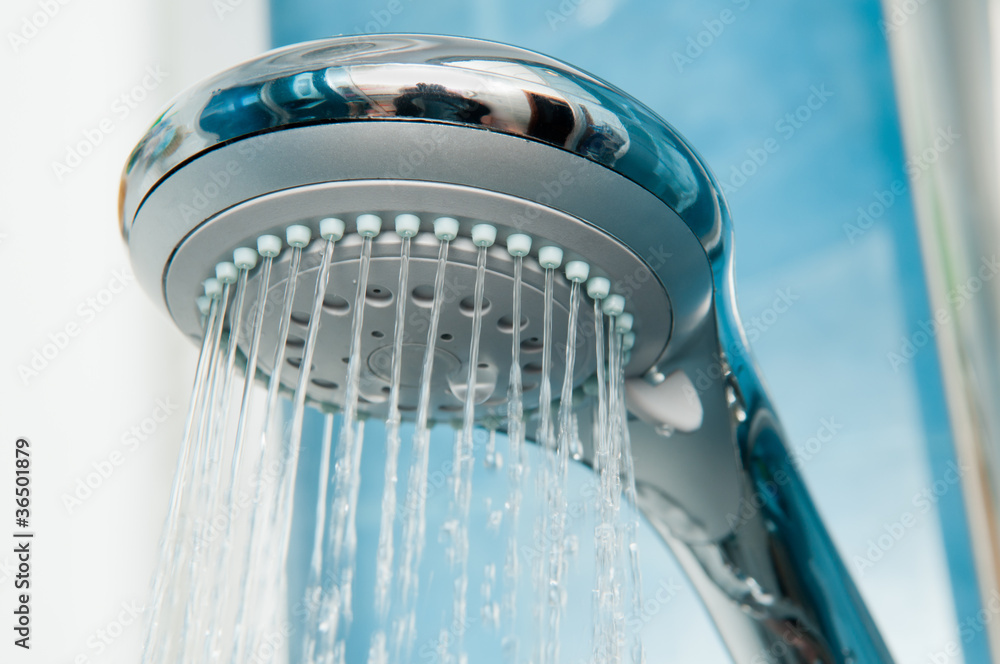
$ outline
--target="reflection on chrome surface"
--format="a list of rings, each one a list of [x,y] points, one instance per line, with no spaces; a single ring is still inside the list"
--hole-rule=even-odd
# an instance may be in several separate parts
[[[719,206],[708,176],[693,151],[665,121],[619,90],[561,62],[517,48],[475,40],[416,36],[381,36],[377,39],[352,37],[298,45],[267,54],[206,81],[179,99],[160,117],[129,158],[123,178],[122,219],[130,219],[146,194],[172,169],[213,146],[276,129],[317,123],[382,119],[451,123],[514,134],[571,151],[620,172],[658,196],[705,236],[717,231]]]

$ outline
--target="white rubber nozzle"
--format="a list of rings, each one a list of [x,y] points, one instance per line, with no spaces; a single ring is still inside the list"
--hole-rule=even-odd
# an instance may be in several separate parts
[[[209,313],[211,304],[211,299],[208,295],[203,295],[196,298],[196,305],[199,311],[202,315],[206,315]]]
[[[610,293],[611,284],[609,280],[603,277],[591,277],[587,283],[587,293],[590,298],[596,300],[602,300],[607,297]]]
[[[312,232],[308,226],[300,225],[291,225],[286,230],[286,240],[289,245],[296,248],[303,248],[311,242]]]
[[[263,256],[273,258],[277,256],[280,252],[282,247],[282,242],[280,238],[274,235],[263,235],[258,238],[257,243],[258,253]]]
[[[222,283],[229,284],[236,282],[238,275],[238,271],[235,265],[230,262],[221,262],[216,265],[215,271],[217,280]]]
[[[624,351],[629,351],[634,347],[636,338],[634,333],[630,331],[623,335],[622,347]]]
[[[209,278],[204,281],[203,284],[205,296],[212,298],[217,298],[221,296],[222,292],[222,283],[219,279],[213,278]]]
[[[508,253],[515,257],[522,257],[527,255],[530,251],[532,244],[532,238],[525,234],[516,233],[508,236],[506,242]]]
[[[456,219],[449,217],[439,217],[433,222],[434,232],[437,238],[442,241],[452,241],[457,237],[459,230],[459,223]]]
[[[233,253],[235,266],[241,270],[249,270],[256,266],[258,259],[258,254],[254,249],[247,247],[238,247]]]
[[[629,313],[621,313],[616,320],[616,332],[623,334],[628,333],[631,331],[634,321],[633,315]]]
[[[605,315],[617,317],[624,313],[625,306],[626,302],[624,297],[620,295],[615,294],[606,296],[602,305],[602,310]]]
[[[497,227],[484,223],[473,225],[471,233],[473,242],[477,247],[490,247],[495,243],[497,235]]]
[[[371,238],[375,237],[381,232],[382,220],[379,216],[372,214],[362,214],[357,217],[357,231],[362,237]]]
[[[555,246],[547,246],[539,249],[538,256],[539,264],[546,269],[556,269],[561,265],[563,258],[563,250]]]
[[[346,225],[342,219],[332,218],[325,218],[320,221],[320,235],[324,240],[331,241],[339,241],[343,236],[345,231]]]
[[[589,264],[583,261],[569,261],[565,267],[565,272],[566,276],[570,281],[579,283],[587,280],[590,270]]]
[[[395,219],[395,231],[400,237],[407,238],[412,238],[419,232],[421,220],[417,215],[408,213],[397,215]]]

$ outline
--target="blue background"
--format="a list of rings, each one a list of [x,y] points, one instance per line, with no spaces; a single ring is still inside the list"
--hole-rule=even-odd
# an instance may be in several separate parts
[[[928,343],[909,361],[895,365],[890,356],[933,315],[928,302],[909,192],[886,38],[882,31],[880,5],[874,0],[808,3],[785,0],[706,0],[696,3],[612,0],[474,1],[381,0],[348,3],[325,0],[272,0],[272,33],[274,45],[356,32],[426,32],[480,37],[516,44],[566,60],[607,80],[643,101],[682,132],[705,158],[726,187],[736,226],[736,276],[738,299],[756,353],[794,447],[804,451],[804,473],[820,509],[899,661],[915,661],[957,636],[957,623],[980,609],[960,488],[948,484],[934,499],[935,510],[920,512],[917,496],[942,478],[954,456],[935,348]],[[916,515],[917,525],[869,567],[854,562],[907,511]],[[988,662],[984,633],[963,644],[967,663]],[[840,426],[832,441],[816,449],[809,442],[830,418]],[[793,303],[786,313],[777,314],[771,304],[783,294]],[[763,162],[760,148],[772,148]],[[687,632],[678,624],[676,639]]]

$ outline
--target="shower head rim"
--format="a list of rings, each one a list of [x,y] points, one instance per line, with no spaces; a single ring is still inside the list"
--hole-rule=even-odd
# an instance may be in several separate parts
[[[122,176],[119,213],[122,232],[128,238],[138,209],[149,194],[175,169],[222,145],[258,134],[278,132],[310,124],[395,121],[455,124],[495,133],[504,133],[549,145],[599,163],[637,183],[679,213],[710,251],[725,239],[728,216],[722,195],[704,162],[676,130],[633,97],[587,73],[558,60],[522,48],[476,39],[437,35],[389,34],[344,36],[300,44],[271,51],[194,86],[176,100],[153,125],[130,156]],[[258,86],[259,96],[245,103],[259,103],[261,111],[274,119],[228,133],[206,134],[205,121],[213,94]],[[461,120],[401,114],[397,107],[405,92],[424,86],[445,86],[451,102],[489,108],[491,113],[477,120],[470,116]],[[298,114],[274,101],[275,85],[296,86],[296,77],[323,71],[323,82],[334,81],[327,89],[350,101],[339,108],[323,107]],[[499,122],[494,115],[505,107],[525,107],[527,98],[531,105],[546,104],[548,117],[533,107],[526,122]],[[308,60],[331,50],[355,48],[349,57],[286,65],[288,60]],[[636,150],[655,156],[651,163],[629,153]],[[373,101],[371,86],[383,86],[379,102]],[[494,72],[481,69],[485,61],[496,65]],[[518,76],[499,69],[514,68]]]
[[[541,183],[564,171],[574,175],[564,195],[550,202],[553,209],[593,225],[593,237],[620,243],[636,254],[645,266],[635,273],[616,274],[617,288],[626,294],[642,285],[628,280],[633,275],[642,283],[651,276],[670,297],[670,342],[660,360],[667,360],[671,347],[681,350],[701,319],[710,313],[713,288],[709,257],[688,226],[667,206],[634,183],[593,162],[535,142],[521,140],[505,134],[480,132],[474,129],[440,125],[438,157],[421,172],[431,182],[463,186],[519,199],[524,206],[536,206]],[[343,124],[335,136],[321,127],[304,127],[217,148],[174,172],[144,203],[129,244],[138,282],[165,306],[165,279],[180,245],[200,228],[210,228],[219,214],[257,196],[307,183],[340,182],[386,177],[383,161],[397,150],[407,150],[427,138],[426,129],[413,123],[383,122]],[[240,177],[190,219],[181,218],[177,211],[190,202],[191,189],[203,185],[208,174],[225,170],[227,165],[239,158]],[[322,157],[336,146],[348,150],[365,145],[371,154],[369,161],[332,164]],[[247,159],[240,154],[261,152],[266,146],[276,154],[295,159]],[[480,154],[494,155],[494,170],[475,167]],[[571,258],[588,259],[600,272],[600,257],[571,254]],[[249,235],[278,231],[272,227],[246,228]],[[536,247],[555,238],[540,234]],[[224,244],[241,240],[227,235]],[[644,223],[619,223],[634,218]],[[523,230],[533,232],[530,222]]]

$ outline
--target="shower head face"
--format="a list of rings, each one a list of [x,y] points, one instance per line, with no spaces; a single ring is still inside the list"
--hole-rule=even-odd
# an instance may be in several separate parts
[[[332,216],[345,220],[347,233],[334,249],[315,351],[309,373],[308,396],[317,403],[336,405],[343,401],[348,380],[352,320],[357,314],[359,264],[363,241],[356,231],[358,214],[375,212],[383,221],[383,232],[372,241],[370,270],[365,293],[359,355],[362,360],[359,411],[384,418],[391,384],[391,362],[398,298],[405,298],[400,409],[404,416],[416,409],[419,377],[427,339],[440,242],[431,230],[434,219],[447,215],[459,221],[459,237],[450,242],[432,378],[431,410],[439,420],[459,415],[463,405],[468,373],[478,249],[471,240],[473,225],[486,221],[498,228],[497,242],[487,250],[482,328],[476,375],[477,418],[506,415],[514,328],[513,321],[514,261],[505,245],[509,235],[524,231],[510,222],[525,213],[533,218],[534,251],[522,260],[521,323],[518,331],[523,394],[528,409],[538,405],[543,335],[545,272],[536,259],[538,251],[558,237],[565,261],[582,260],[591,265],[591,276],[609,278],[628,273],[655,283],[645,264],[630,250],[584,221],[541,206],[526,211],[523,202],[497,193],[438,183],[403,181],[355,180],[295,188],[252,199],[225,211],[187,237],[173,255],[165,285],[170,308],[179,325],[195,337],[201,336],[201,316],[192,304],[205,277],[238,246],[250,246],[262,234],[281,234],[289,225],[302,224],[318,230],[321,218]],[[317,239],[305,250],[296,282],[294,306],[280,379],[289,390],[296,385],[325,241]],[[671,305],[664,288],[651,285],[633,292],[628,308],[647,312],[638,326],[632,356],[636,366],[649,366],[664,350],[672,327]],[[259,370],[270,376],[291,252],[286,250],[274,262],[265,304]],[[560,270],[553,271],[552,360],[553,394],[561,390],[571,284]],[[594,373],[597,364],[593,346],[594,325],[591,305],[581,307],[577,329],[578,347],[574,369],[574,388]],[[398,292],[401,238],[389,229],[397,214],[417,214],[422,230],[411,240],[407,293]],[[243,355],[251,335],[248,327],[262,304],[256,300],[261,272],[259,268],[249,276],[247,308],[240,336]]]
[[[195,304],[203,280],[239,246],[252,246],[262,233],[280,235],[289,224],[310,225],[316,238],[320,218],[339,217],[348,223],[348,235],[335,252],[330,284],[335,297],[353,303],[359,240],[349,240],[357,214],[376,213],[389,222],[399,211],[419,215],[423,233],[414,240],[413,287],[427,286],[436,245],[429,226],[437,215],[458,218],[463,227],[449,262],[449,277],[471,294],[475,256],[467,239],[473,223],[488,222],[499,228],[498,246],[489,253],[483,348],[481,409],[502,408],[512,339],[501,331],[500,319],[509,316],[512,262],[502,243],[513,232],[531,235],[534,251],[550,243],[565,249],[565,260],[583,260],[625,297],[636,320],[629,374],[663,378],[659,367],[686,348],[712,310],[713,278],[708,252],[720,256],[726,217],[722,201],[698,157],[670,127],[626,94],[564,63],[514,47],[452,37],[389,35],[337,38],[274,51],[195,87],[167,110],[137,147],[123,173],[122,221],[139,281],[164,304],[183,331],[198,337],[203,327]],[[362,408],[378,414],[384,408],[385,348],[391,338],[394,308],[371,299],[365,307]],[[325,310],[309,397],[333,403],[344,388],[348,317],[332,305]],[[445,304],[440,348],[435,407],[445,413],[459,404],[457,377],[467,372],[460,329],[469,319],[467,310]],[[393,292],[398,274],[398,240],[387,231],[373,242],[372,282],[395,297],[410,297],[408,312],[419,320],[421,298]],[[542,271],[526,260],[523,340],[537,337],[541,320]],[[569,284],[558,276],[554,340],[563,343]],[[523,354],[527,406],[537,399],[531,377],[535,363],[529,350]],[[257,368],[266,375],[273,371],[267,360],[276,341],[265,335]],[[278,297],[288,252],[277,259],[270,297]],[[578,385],[595,368],[594,358],[583,352],[575,380]],[[307,269],[296,297],[306,298],[316,277]],[[288,364],[282,371],[282,383],[292,385],[299,368]],[[593,322],[585,306],[579,334],[592,334]],[[561,375],[559,352],[554,352],[553,376]],[[309,308],[297,300],[299,314]]]
[[[403,323],[399,409],[404,419],[412,417],[418,406],[421,371],[427,346],[439,243],[432,233],[421,233],[411,241],[407,292],[397,292],[401,239],[388,233],[373,244],[370,271],[364,301],[364,322],[358,342],[361,361],[358,411],[384,419],[389,413],[397,297],[407,298]],[[430,412],[435,419],[461,418],[469,370],[477,249],[467,237],[454,241],[449,248],[430,388]],[[351,325],[355,312],[361,237],[354,235],[339,243],[334,254],[309,379],[308,396],[316,403],[338,405],[346,398],[349,359],[352,352]],[[514,325],[512,320],[513,260],[503,247],[488,252],[474,398],[478,420],[506,417]],[[531,260],[523,270],[519,340],[523,396],[528,408],[538,405],[543,333],[544,272]],[[299,274],[281,378],[288,389],[297,384],[322,250],[309,251]],[[276,265],[265,309],[260,370],[270,375],[289,261],[283,260]],[[566,340],[569,286],[561,277],[554,287],[553,339]],[[578,385],[595,372],[594,344],[580,344],[574,368],[574,385]],[[556,391],[564,371],[564,354],[552,353]],[[593,336],[593,316],[585,309],[578,330],[579,335]],[[252,320],[260,303],[253,300],[246,321]],[[245,329],[240,338],[250,338]]]

